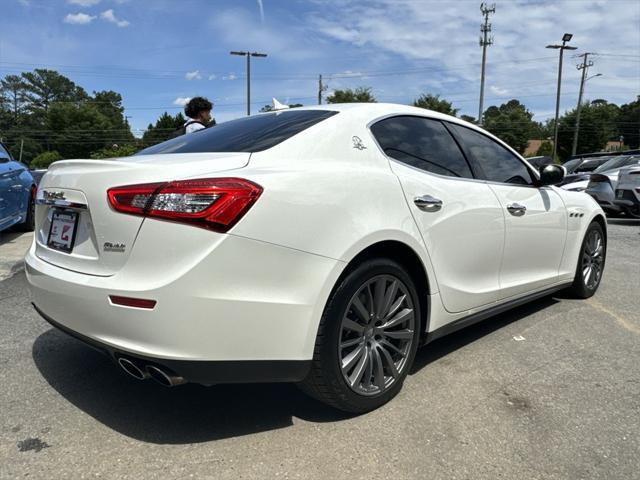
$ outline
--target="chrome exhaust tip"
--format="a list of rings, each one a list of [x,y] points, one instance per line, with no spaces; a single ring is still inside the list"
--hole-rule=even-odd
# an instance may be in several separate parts
[[[147,374],[153,379],[164,386],[169,387],[180,385],[186,383],[186,380],[182,377],[156,366],[151,365],[147,365],[146,370]]]
[[[119,357],[118,362],[119,366],[127,373],[131,376],[139,380],[143,380],[148,379],[149,375],[146,371],[139,367],[132,361],[124,357]]]

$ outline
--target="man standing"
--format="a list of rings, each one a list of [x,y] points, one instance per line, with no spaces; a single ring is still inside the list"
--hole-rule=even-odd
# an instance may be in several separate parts
[[[213,105],[209,100],[203,97],[193,97],[186,105],[184,110],[186,115],[189,119],[184,125],[184,133],[188,134],[208,127],[212,119],[211,112]],[[211,123],[215,125],[215,120]]]

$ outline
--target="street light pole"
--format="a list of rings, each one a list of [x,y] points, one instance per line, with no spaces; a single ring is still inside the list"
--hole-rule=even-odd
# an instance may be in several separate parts
[[[573,35],[569,33],[565,33],[562,38],[562,45],[547,45],[546,48],[555,49],[560,49],[559,58],[556,104],[555,113],[554,129],[553,158],[555,162],[557,155],[558,131],[558,126],[559,108],[561,89],[562,66],[563,62],[563,54],[564,50],[576,50],[578,47],[567,46],[566,43],[570,41]]]
[[[254,52],[244,51],[231,51],[230,53],[231,55],[246,56],[246,69],[247,91],[247,116],[250,116],[251,112],[250,87],[250,73],[251,63],[250,61],[251,57],[266,57],[268,54]]]

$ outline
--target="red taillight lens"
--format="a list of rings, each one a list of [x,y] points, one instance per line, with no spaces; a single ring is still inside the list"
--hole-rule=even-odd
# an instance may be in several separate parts
[[[258,185],[245,179],[235,178],[212,178],[208,179],[186,180],[115,187],[107,191],[109,203],[116,211],[148,217],[162,218],[179,222],[188,223],[222,232],[229,230],[248,210],[258,198],[264,189]]]

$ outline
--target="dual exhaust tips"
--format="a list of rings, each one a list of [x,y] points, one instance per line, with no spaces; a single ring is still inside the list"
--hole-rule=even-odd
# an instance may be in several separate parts
[[[144,380],[151,378],[166,387],[172,387],[186,383],[186,380],[182,377],[162,367],[154,365],[149,365],[143,366],[125,357],[118,357],[118,365],[129,375],[139,380]]]

